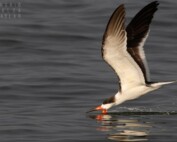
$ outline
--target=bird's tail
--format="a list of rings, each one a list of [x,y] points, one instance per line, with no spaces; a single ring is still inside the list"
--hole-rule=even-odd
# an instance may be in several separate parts
[[[151,86],[157,88],[159,88],[165,85],[177,82],[177,80],[173,81],[161,82],[152,83]]]

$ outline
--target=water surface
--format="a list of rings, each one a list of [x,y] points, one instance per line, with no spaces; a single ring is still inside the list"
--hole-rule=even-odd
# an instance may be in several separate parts
[[[0,119],[0,136],[2,142],[83,142],[139,141],[168,141],[175,142],[177,138],[176,132],[177,130],[177,93],[176,84],[170,85],[134,101],[128,102],[112,109],[108,115],[92,114],[86,114],[85,112],[96,105],[100,105],[104,99],[116,93],[117,89],[117,77],[107,64],[102,60],[101,53],[101,40],[108,20],[111,14],[117,6],[124,2],[127,15],[126,25],[133,16],[144,6],[150,1],[124,0],[119,1],[111,0],[79,0],[75,1],[71,0],[25,0],[21,2],[21,16],[14,18],[7,18],[1,17],[0,22]],[[159,81],[172,80],[176,79],[177,61],[176,38],[177,26],[177,3],[173,0],[160,0],[160,6],[152,22],[150,35],[146,43],[145,48],[149,65],[152,73],[151,78],[155,81]],[[1,4],[10,2],[1,0]]]

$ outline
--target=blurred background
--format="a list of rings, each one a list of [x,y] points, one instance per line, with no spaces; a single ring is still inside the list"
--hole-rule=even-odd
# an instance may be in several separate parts
[[[89,116],[84,113],[94,106],[101,104],[104,99],[116,93],[118,88],[116,76],[112,70],[103,60],[101,56],[101,49],[102,37],[109,18],[116,7],[124,2],[126,9],[126,23],[127,25],[139,10],[152,1],[148,0],[141,1],[135,0],[76,0],[78,1],[69,0],[0,0],[0,132],[1,142],[60,142],[83,142],[92,141],[96,142],[107,141],[124,141],[128,139],[136,141],[138,137],[144,138],[137,140],[160,141],[169,141],[169,136],[171,141],[176,141],[177,119],[176,115],[177,107],[177,89],[176,84],[170,85],[137,100],[125,103],[111,110],[111,112],[129,112],[105,116]],[[151,77],[153,81],[161,81],[176,80],[177,60],[176,39],[177,27],[177,1],[173,0],[159,0],[159,9],[156,13],[153,20],[149,37],[145,45],[146,56],[152,73]],[[132,138],[133,135],[136,139]]]

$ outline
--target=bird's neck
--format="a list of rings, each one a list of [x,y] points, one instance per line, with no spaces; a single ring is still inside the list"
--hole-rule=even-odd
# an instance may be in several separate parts
[[[126,101],[124,96],[126,96],[120,93],[122,92],[117,92],[115,95],[115,104],[118,105],[124,102],[125,101]]]

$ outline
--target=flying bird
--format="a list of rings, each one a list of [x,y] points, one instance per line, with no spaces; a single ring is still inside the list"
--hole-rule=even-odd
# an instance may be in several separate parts
[[[114,70],[117,75],[119,79],[119,91],[113,96],[103,101],[101,105],[94,108],[87,112],[96,111],[102,111],[103,114],[106,114],[108,109],[114,106],[121,104],[126,101],[131,100],[138,98],[167,84],[173,83],[176,81],[160,82],[152,82],[150,79],[150,75],[148,66],[143,47],[149,33],[149,27],[152,20],[154,14],[157,10],[159,3],[155,1],[149,4],[139,11],[125,29],[125,9],[123,4],[118,7],[113,13],[108,23],[103,37],[102,48],[102,54],[103,58],[108,64]]]

